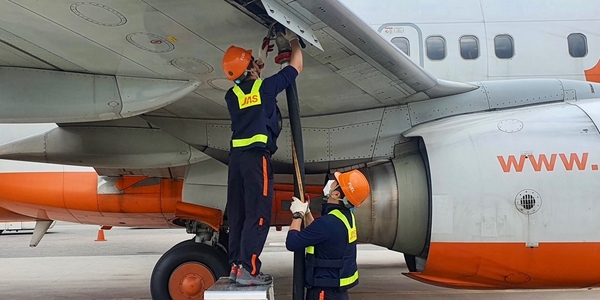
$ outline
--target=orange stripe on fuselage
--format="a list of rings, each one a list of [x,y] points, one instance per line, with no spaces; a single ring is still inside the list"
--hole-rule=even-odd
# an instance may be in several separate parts
[[[577,243],[573,242],[565,243],[541,243],[535,248],[526,247],[524,242],[520,243],[477,243],[431,242],[427,262],[423,272],[413,272],[408,274],[409,277],[428,283],[446,287],[483,289],[490,288],[581,288],[594,286],[600,283],[600,242]]]
[[[585,70],[585,74],[586,78],[587,81],[596,82],[600,83],[600,59],[599,62],[592,68],[588,70]]]
[[[30,217],[91,224],[159,228],[171,227],[169,220],[174,218],[175,206],[177,202],[181,201],[182,181],[163,179],[160,184],[136,186],[124,186],[123,194],[115,194],[97,195],[98,175],[94,172],[29,172],[27,173],[0,173],[0,206],[16,213]]]
[[[160,179],[160,184],[147,184],[135,185],[143,179],[138,176],[124,178],[116,182],[115,187],[121,189],[122,194],[110,194],[98,195],[98,175],[94,172],[57,172],[0,173],[0,207],[11,212],[0,212],[0,217],[4,217],[6,221],[18,221],[18,215],[22,215],[24,219],[48,219],[88,224],[156,228],[177,227],[170,221],[175,219],[176,205],[182,201],[183,180]],[[290,184],[277,184],[275,187],[271,226],[290,225],[291,215],[281,204],[292,199],[294,187]],[[318,197],[322,192],[322,186],[306,186],[311,197]],[[264,158],[264,175],[265,185],[263,192],[268,195],[268,161]]]
[[[0,207],[0,222],[20,222],[35,221],[36,219],[34,218],[15,213],[9,210],[3,209],[5,208]]]

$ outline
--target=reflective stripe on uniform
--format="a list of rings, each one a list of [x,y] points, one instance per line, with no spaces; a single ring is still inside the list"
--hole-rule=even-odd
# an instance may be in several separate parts
[[[256,142],[260,142],[266,144],[268,140],[268,139],[267,135],[261,134],[257,134],[250,138],[240,139],[233,139],[232,142],[232,146],[235,147],[243,147],[247,146]]]
[[[356,229],[356,223],[355,219],[354,214],[351,213],[353,227],[350,226],[346,217],[340,211],[336,209],[337,210],[332,210],[329,214],[333,215],[340,219],[346,227],[348,231],[349,243],[355,242],[357,238]],[[340,288],[351,284],[358,280],[358,269],[352,276],[340,279]]]
[[[330,214],[342,221],[348,231],[349,245],[357,240],[356,229],[356,223],[354,214],[351,213],[353,226],[351,227],[346,217],[343,213],[336,209],[329,212],[328,214]],[[355,283],[358,279],[358,269],[353,275],[339,279],[339,287],[343,287],[351,285]],[[319,283],[323,286],[334,286],[338,284],[337,279],[325,279],[319,278],[314,280],[314,284],[320,286]],[[313,258],[313,267],[334,267],[321,263],[319,263],[319,259]],[[309,254],[314,258],[314,246],[308,246],[306,249],[307,258]],[[327,259],[324,261],[333,261]]]
[[[352,215],[352,222],[354,226],[352,228],[349,223],[347,219],[339,210],[335,209],[336,210],[332,210],[329,214],[331,214],[335,216],[343,222],[346,227],[348,231],[349,243],[355,242],[357,238],[356,227],[356,223],[355,219],[354,214],[350,214]]]
[[[250,93],[245,94],[238,85],[235,85],[232,90],[237,97],[238,98],[239,108],[242,109],[262,104],[261,97],[259,91],[262,84],[262,80],[258,79],[253,83],[253,85]]]
[[[358,269],[352,276],[345,278],[341,278],[340,281],[340,287],[343,287],[349,285],[353,283],[357,280],[358,280]]]

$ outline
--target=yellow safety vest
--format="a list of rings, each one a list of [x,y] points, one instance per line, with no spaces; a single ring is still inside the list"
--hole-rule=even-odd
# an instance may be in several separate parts
[[[336,268],[340,269],[340,274],[339,282],[335,281],[335,287],[340,287],[340,288],[348,286],[354,283],[359,279],[358,270],[350,270],[349,274],[341,274],[344,270],[344,259],[346,256],[346,252],[344,258],[338,260],[324,259],[318,259],[314,257],[314,246],[310,246],[306,248],[307,275],[306,278],[308,284],[323,287],[334,287],[334,281],[330,279],[314,279],[314,267],[331,268]],[[347,252],[350,245],[356,242],[357,238],[356,223],[354,215],[351,212],[352,220],[352,227],[350,224],[344,214],[336,209],[328,213],[339,219],[346,227],[348,234],[348,243],[345,248]],[[350,259],[356,261],[356,257],[354,256]]]
[[[235,95],[237,96],[238,100],[239,109],[241,110],[262,104],[261,96],[259,91],[263,81],[259,79],[254,81],[250,94],[245,94],[239,86],[235,85],[232,90]],[[236,148],[245,147],[250,145],[254,143],[262,143],[267,144],[268,140],[268,135],[260,133],[253,136],[245,138],[240,138],[232,139],[232,147]]]

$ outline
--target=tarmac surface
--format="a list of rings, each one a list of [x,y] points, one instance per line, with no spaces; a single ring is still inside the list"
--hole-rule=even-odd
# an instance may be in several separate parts
[[[28,247],[31,233],[4,233],[0,235],[0,300],[11,299],[58,299],[63,300],[78,299],[150,299],[149,282],[153,267],[162,254],[177,243],[191,237],[182,229],[165,229],[161,230],[116,228],[105,232],[106,242],[95,242],[98,226],[58,223],[43,239],[37,248]],[[482,291],[448,289],[428,285],[409,279],[401,274],[407,271],[402,254],[371,245],[359,245],[358,260],[360,272],[360,284],[349,293],[352,300],[395,299],[600,299],[600,289],[560,290],[516,290]],[[286,250],[284,244],[287,228],[280,232],[271,231],[261,258],[264,272],[272,274],[275,279],[275,296],[277,300],[291,299],[292,265],[292,254]]]

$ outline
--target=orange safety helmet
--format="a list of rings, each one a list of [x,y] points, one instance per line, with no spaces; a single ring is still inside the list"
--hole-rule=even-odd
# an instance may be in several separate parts
[[[353,206],[357,207],[369,196],[370,192],[370,186],[366,178],[359,170],[353,170],[345,173],[335,172],[334,175],[335,177],[345,195],[348,200]]]
[[[233,81],[237,79],[242,76],[247,69],[252,59],[252,50],[247,50],[233,45],[228,48],[223,57],[222,63],[222,67],[228,79]]]

